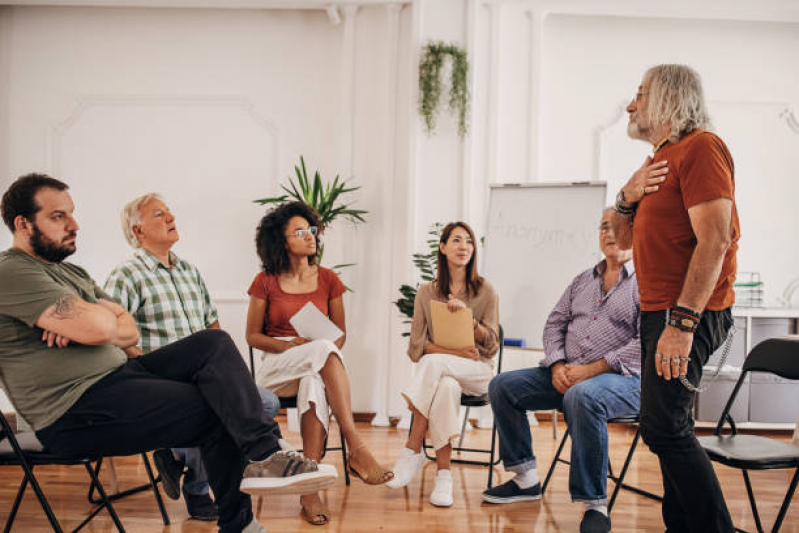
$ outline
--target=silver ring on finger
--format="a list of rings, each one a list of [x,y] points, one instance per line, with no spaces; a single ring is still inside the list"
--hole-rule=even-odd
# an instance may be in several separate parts
[[[642,187],[641,190],[641,195],[644,196],[646,195],[646,192],[645,187]]]
[[[674,365],[679,365],[680,363],[680,359],[678,358],[671,358],[671,364]]]

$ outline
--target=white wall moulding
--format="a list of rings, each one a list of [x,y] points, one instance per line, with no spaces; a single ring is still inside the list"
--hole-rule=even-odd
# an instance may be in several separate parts
[[[407,4],[412,0],[349,0],[345,1],[315,0],[0,0],[0,5],[63,7],[114,7],[137,8],[166,8],[175,9],[179,8],[250,9],[312,10],[328,10],[331,6],[335,7],[351,5],[365,6],[376,6],[390,4]]]
[[[765,0],[754,2],[750,0],[706,0],[699,2],[692,0],[673,0],[669,2],[616,0],[482,0],[486,5],[495,4],[514,4],[528,6],[540,14],[550,14],[647,18],[666,18],[698,20],[775,22],[799,22],[799,4],[793,0]]]
[[[280,154],[280,131],[270,120],[259,114],[248,98],[236,96],[95,95],[82,97],[71,115],[52,128],[51,168],[54,175],[70,183],[80,215],[82,236],[77,259],[100,283],[115,264],[132,253],[123,240],[118,222],[122,206],[136,196],[152,191],[162,193],[177,217],[181,240],[176,250],[181,256],[198,265],[211,291],[242,296],[259,266],[253,253],[252,234],[262,210],[251,202],[271,190],[270,177],[278,175]]]

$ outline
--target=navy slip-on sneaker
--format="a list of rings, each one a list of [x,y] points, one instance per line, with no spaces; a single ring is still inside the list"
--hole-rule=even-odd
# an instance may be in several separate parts
[[[484,502],[497,504],[539,500],[541,497],[541,487],[539,482],[532,487],[525,489],[521,489],[512,479],[500,485],[486,490],[481,494]]]

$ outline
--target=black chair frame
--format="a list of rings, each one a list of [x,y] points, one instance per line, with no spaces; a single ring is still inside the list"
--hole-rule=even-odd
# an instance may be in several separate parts
[[[783,455],[775,458],[739,455],[734,453],[723,453],[733,451],[736,440],[750,449],[756,446],[768,446],[778,441],[765,437],[746,435],[739,435],[737,426],[730,413],[733,404],[749,372],[764,372],[774,374],[787,379],[799,380],[799,365],[796,360],[799,355],[799,337],[794,336],[765,340],[752,349],[744,363],[741,374],[722,412],[712,437],[700,437],[699,441],[712,461],[741,470],[755,523],[758,532],[764,532],[748,470],[795,469],[794,473],[772,529],[773,533],[779,530],[786,515],[799,481],[799,446],[786,444],[781,447],[790,452],[792,447],[793,456]],[[730,427],[730,435],[721,435],[726,421]]]
[[[348,461],[346,443],[343,433],[339,424],[340,447],[327,447],[328,439],[326,435],[322,455],[323,459],[328,451],[342,451],[342,460],[345,477],[345,482],[348,487],[350,484],[350,478]],[[290,397],[279,397],[280,405],[281,409],[297,408],[297,396]],[[255,361],[253,347],[249,347],[250,368],[253,379],[255,379]],[[302,452],[302,448],[298,451]]]
[[[608,472],[607,477],[614,482],[614,490],[608,502],[608,513],[612,510],[619,492],[622,488],[653,500],[662,501],[662,497],[648,491],[623,483],[641,435],[641,430],[640,425],[638,425],[632,442],[626,457],[621,471],[618,476],[614,475],[610,456],[608,456]],[[570,461],[560,457],[567,440],[570,436],[570,432],[567,424],[566,429],[556,452],[555,456],[547,473],[542,489],[542,494],[545,493],[557,464],[561,463],[570,465]],[[609,419],[608,424],[616,423],[633,424],[638,424],[638,415],[622,417]]]
[[[23,471],[23,479],[18,490],[3,532],[8,533],[11,529],[28,484],[30,484],[54,531],[60,533],[64,531],[57,519],[33,471],[35,466],[44,465],[83,465],[91,479],[92,486],[95,487],[100,497],[99,503],[83,521],[72,531],[74,533],[80,530],[86,525],[103,509],[107,510],[117,530],[121,533],[126,532],[92,464],[100,458],[68,458],[45,452],[25,451],[20,444],[5,416],[0,413],[0,441],[7,440],[11,448],[11,452],[0,455],[0,465],[7,466],[11,465],[20,466]]]
[[[481,466],[488,466],[489,470],[487,484],[487,488],[492,488],[494,466],[498,465],[501,459],[497,450],[497,432],[496,423],[492,423],[492,432],[491,445],[489,449],[480,449],[464,447],[462,445],[465,427],[468,422],[468,412],[471,407],[482,407],[490,404],[487,393],[479,396],[465,394],[461,394],[460,405],[468,408],[465,414],[458,446],[453,446],[453,451],[459,454],[464,452],[489,454],[489,459],[485,461],[456,458],[451,459],[451,463]],[[504,347],[503,343],[504,339],[504,332],[501,325],[499,327],[499,346],[497,370],[497,375],[502,372],[502,367]],[[423,452],[428,460],[434,461],[435,457],[430,455],[427,450],[434,448],[423,439],[422,448]],[[413,425],[413,414],[411,420],[411,428]]]

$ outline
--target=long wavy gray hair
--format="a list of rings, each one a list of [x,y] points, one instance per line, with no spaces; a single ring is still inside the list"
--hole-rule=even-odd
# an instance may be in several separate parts
[[[662,64],[650,68],[644,76],[644,83],[648,86],[649,104],[645,114],[650,124],[669,124],[671,128],[669,135],[670,141],[676,142],[684,135],[696,129],[708,129],[712,126],[707,111],[700,77],[696,71],[686,65],[674,64]]]

